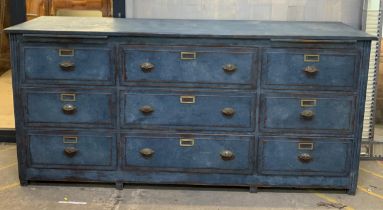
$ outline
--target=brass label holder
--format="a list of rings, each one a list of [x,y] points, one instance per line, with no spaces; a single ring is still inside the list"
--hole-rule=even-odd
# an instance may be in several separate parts
[[[181,138],[179,141],[180,146],[185,147],[189,147],[194,146],[195,141],[194,139],[186,138]]]
[[[64,93],[60,95],[61,102],[62,101],[76,101],[76,94],[72,93]]]
[[[320,62],[320,55],[314,54],[304,54],[304,62]]]
[[[315,107],[317,104],[317,100],[315,99],[301,99],[300,103],[301,107]]]
[[[181,52],[180,57],[181,55],[181,60],[192,60],[196,59],[196,52]]]
[[[66,144],[77,144],[78,142],[78,137],[76,136],[64,136],[63,139],[63,143]]]
[[[60,50],[59,48],[59,56],[74,56],[74,49],[65,49],[61,48]]]
[[[314,143],[310,142],[301,142],[303,143],[298,143],[298,150],[313,150],[314,148]]]
[[[194,104],[196,99],[196,97],[194,96],[180,96],[180,103],[187,104]]]

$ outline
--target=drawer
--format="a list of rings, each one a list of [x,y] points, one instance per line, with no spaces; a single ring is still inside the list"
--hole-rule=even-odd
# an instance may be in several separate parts
[[[354,96],[346,95],[314,94],[295,94],[281,93],[279,94],[263,94],[261,97],[261,131],[269,131],[282,130],[288,132],[329,133],[352,133],[355,121],[355,100]]]
[[[116,168],[116,160],[117,156],[116,151],[116,139],[114,135],[106,133],[69,131],[71,132],[55,131],[48,132],[31,132],[27,135],[28,149],[28,156],[29,166],[35,168],[51,168],[76,169],[96,169],[111,170]]]
[[[302,50],[280,49],[275,49],[266,51],[263,58],[262,79],[262,86],[268,88],[277,88],[308,89],[312,89],[316,90],[323,89],[352,90],[356,88],[358,77],[357,69],[359,68],[359,52],[347,50],[346,51],[340,50]]]
[[[36,84],[34,83],[57,84],[81,84],[104,85],[114,84],[114,70],[112,58],[112,50],[106,46],[93,47],[92,45],[64,44],[59,45],[53,44],[29,44],[22,47],[22,57],[23,80],[27,83]]]
[[[70,126],[74,127],[101,126],[112,127],[115,123],[115,109],[116,97],[113,91],[104,89],[90,90],[83,90],[79,89],[75,90],[69,89],[48,89],[44,90],[30,89],[24,89],[23,93],[24,101],[24,114],[27,125],[34,126]]]
[[[340,139],[332,137],[326,138],[298,138],[276,137],[260,137],[259,146],[259,157],[258,161],[259,165],[259,172],[263,174],[288,175],[319,175],[338,176],[347,175],[350,169],[350,163],[352,143],[351,139]]]
[[[185,129],[217,129],[229,131],[232,130],[254,130],[255,102],[255,94],[245,93],[235,93],[190,92],[152,92],[147,91],[143,92],[124,92],[121,94],[123,111],[122,125],[126,127],[135,128],[149,128],[174,127]]]
[[[125,151],[125,165],[129,168],[139,168],[143,170],[183,171],[200,172],[217,172],[242,173],[249,173],[252,168],[253,136],[229,136],[215,135],[217,136],[202,135],[182,134],[178,135],[174,134],[162,135],[161,134],[154,136],[151,134],[142,135],[136,134],[130,134],[124,137]]]
[[[191,85],[222,84],[224,88],[228,85],[254,85],[256,79],[254,78],[256,65],[255,66],[256,53],[254,49],[247,48],[227,47],[183,47],[175,46],[171,47],[157,46],[143,46],[124,46],[125,71],[123,77],[124,83],[127,84],[130,82],[146,82],[150,85],[155,85],[159,83],[172,83],[180,85]]]

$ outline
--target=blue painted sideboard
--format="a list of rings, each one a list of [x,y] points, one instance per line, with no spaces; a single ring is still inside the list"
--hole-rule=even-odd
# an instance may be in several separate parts
[[[248,186],[253,193],[260,187],[334,188],[347,190],[350,195],[355,193],[357,180],[368,65],[371,40],[376,38],[341,23],[184,20],[144,20],[100,18],[54,17],[41,17],[7,29],[11,42],[13,69],[13,81],[20,181],[23,186],[30,181],[61,181],[114,182],[119,189],[126,183],[180,184]]]

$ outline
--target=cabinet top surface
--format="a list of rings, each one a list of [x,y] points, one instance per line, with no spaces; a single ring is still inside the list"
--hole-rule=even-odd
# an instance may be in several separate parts
[[[110,18],[88,17],[62,17],[47,16],[37,18],[32,20],[6,29],[9,33],[24,33],[33,34],[37,33],[44,34],[58,34],[63,35],[67,34],[88,35],[119,36],[125,35],[138,36],[188,37],[211,37],[234,38],[263,38],[267,39],[271,38],[278,39],[324,39],[328,40],[337,39],[360,40],[376,40],[376,37],[355,29],[345,24],[337,22],[297,22],[275,21],[232,20],[179,20],[147,19],[128,19]]]

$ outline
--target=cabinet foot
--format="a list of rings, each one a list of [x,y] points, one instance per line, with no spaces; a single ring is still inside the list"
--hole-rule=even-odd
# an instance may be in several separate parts
[[[355,195],[356,193],[356,189],[352,188],[353,189],[347,189],[347,194],[350,195]]]
[[[249,192],[252,193],[257,193],[258,191],[258,187],[256,186],[250,186],[249,188]]]
[[[29,181],[27,180],[20,180],[20,185],[23,186],[27,186],[29,183]]]
[[[115,184],[115,188],[118,190],[123,190],[124,186],[124,183],[122,182],[116,182]]]

